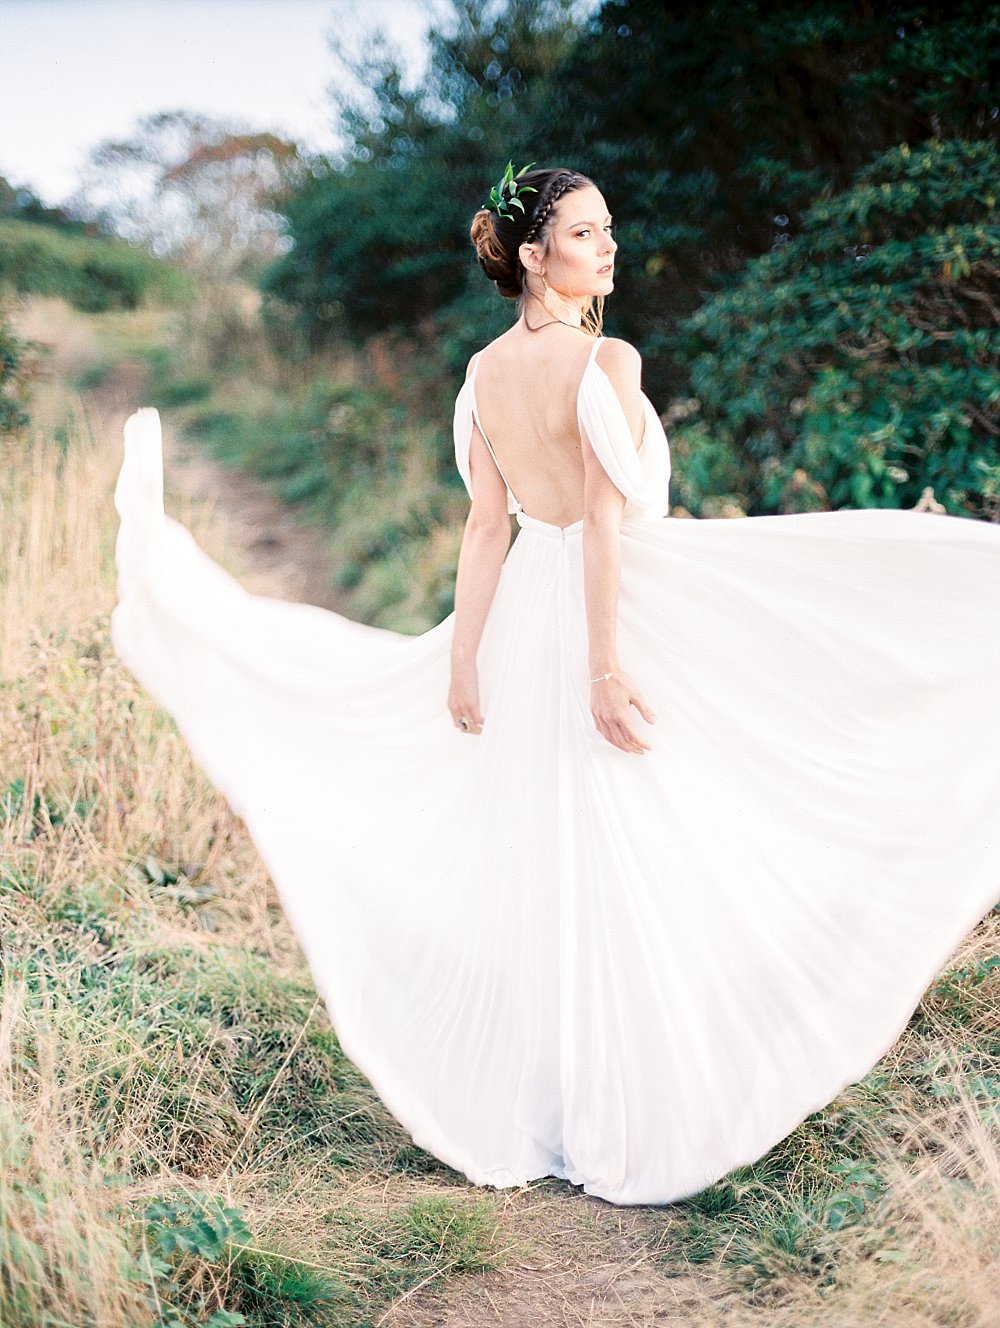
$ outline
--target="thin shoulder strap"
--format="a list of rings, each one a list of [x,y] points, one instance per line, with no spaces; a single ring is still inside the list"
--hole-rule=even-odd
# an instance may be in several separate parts
[[[474,421],[492,457],[498,471],[505,485],[510,499],[516,504],[517,510],[521,510],[521,504],[514,494],[508,482],[490,441],[481,423],[475,392],[475,380],[481,352],[477,352],[472,358],[472,369],[469,381],[472,413]]]
[[[579,415],[579,399],[591,369],[595,363],[598,349],[604,338],[601,334],[594,338],[593,344],[590,349],[578,385],[578,417]]]

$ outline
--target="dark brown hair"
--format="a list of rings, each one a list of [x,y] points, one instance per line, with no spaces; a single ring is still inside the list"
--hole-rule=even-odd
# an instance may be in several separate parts
[[[556,203],[567,193],[593,184],[593,180],[578,172],[563,168],[530,170],[518,179],[518,199],[525,204],[524,214],[512,208],[511,216],[498,216],[494,211],[483,208],[476,212],[471,225],[470,235],[481,267],[504,297],[516,299],[524,292],[524,270],[518,255],[520,245],[544,239],[551,224],[551,212]],[[521,194],[524,185],[531,185],[538,192]]]

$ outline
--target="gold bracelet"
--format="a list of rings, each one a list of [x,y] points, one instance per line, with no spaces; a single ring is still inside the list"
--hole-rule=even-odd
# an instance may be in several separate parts
[[[592,683],[595,683],[611,679],[614,675],[613,671],[588,680]]]

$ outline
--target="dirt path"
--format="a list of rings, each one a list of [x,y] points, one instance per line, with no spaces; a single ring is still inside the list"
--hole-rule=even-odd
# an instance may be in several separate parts
[[[320,529],[307,525],[261,483],[238,470],[215,461],[174,428],[169,412],[162,412],[166,501],[167,510],[197,535],[200,529],[212,528],[212,552],[254,593],[308,602],[344,613],[347,600],[336,584],[334,563]],[[114,363],[106,376],[77,392],[70,384],[105,361],[106,351],[92,317],[73,310],[60,298],[32,297],[21,302],[12,319],[18,335],[37,346],[43,374],[33,396],[32,415],[38,425],[57,425],[82,407],[88,428],[111,445],[120,446],[124,422],[130,413],[146,402],[145,369],[140,361],[125,354]],[[144,315],[117,314],[121,322]]]
[[[238,469],[217,462],[174,428],[169,413],[161,413],[167,509],[196,533],[201,521],[211,521],[217,547],[221,539],[224,561],[251,592],[315,604],[344,613],[346,599],[336,586],[334,565],[321,532],[303,522],[262,484]],[[123,360],[96,387],[83,394],[103,436],[119,437],[128,414],[144,403],[144,373],[135,360]]]

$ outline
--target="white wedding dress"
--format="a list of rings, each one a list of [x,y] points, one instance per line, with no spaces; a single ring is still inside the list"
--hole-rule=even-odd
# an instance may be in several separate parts
[[[665,433],[647,400],[644,441],[637,452],[613,387],[592,352],[579,387],[579,423],[627,502],[622,529],[618,655],[659,719],[651,726],[631,712],[652,750],[636,757],[606,743],[590,718],[581,521],[562,528],[528,516],[510,494],[520,529],[504,563],[478,655],[484,732],[472,738],[456,729],[446,708],[452,616],[417,637],[365,626],[317,607],[249,595],[163,513],[159,415],[140,409],[125,425],[126,455],[116,493],[120,600],[112,618],[114,646],[135,675],[174,717],[195,756],[247,825],[268,866],[343,1046],[416,1142],[478,1184],[506,1187],[553,1174],[618,1204],[662,1203],[686,1196],[760,1155],[869,1068],[893,1042],[951,950],[1000,897],[1000,527],[971,519],[887,509],[721,519],[666,519],[670,462]],[[455,459],[468,487],[475,375],[457,397]]]

